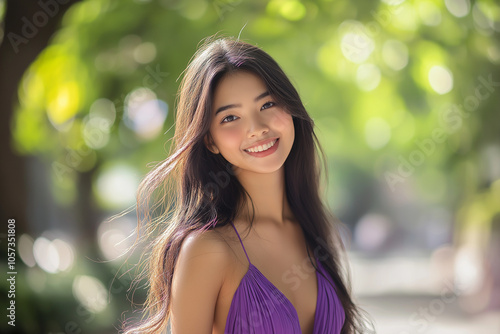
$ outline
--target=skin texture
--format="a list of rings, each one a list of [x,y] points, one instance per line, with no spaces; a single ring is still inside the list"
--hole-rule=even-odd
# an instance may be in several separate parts
[[[224,76],[219,82],[215,90],[212,108],[213,116],[209,135],[204,143],[213,154],[220,154],[232,164],[235,175],[251,196],[256,211],[253,226],[248,235],[243,241],[251,261],[293,304],[298,314],[303,333],[312,333],[317,297],[317,279],[307,254],[305,238],[301,229],[292,212],[286,199],[284,179],[284,163],[292,147],[295,136],[292,116],[279,106],[270,95],[255,101],[257,97],[268,90],[259,76],[247,71],[239,71]],[[173,334],[196,333],[223,333],[231,302],[239,283],[248,270],[248,262],[233,228],[230,224],[202,234],[191,234],[184,240],[177,262],[172,285],[171,329]],[[259,158],[249,155],[244,150],[260,140],[279,137],[279,146],[273,154]],[[250,222],[251,204],[242,212],[238,213],[234,223],[241,237],[245,235]],[[239,104],[239,107],[231,108],[215,114],[218,108],[231,104]]]

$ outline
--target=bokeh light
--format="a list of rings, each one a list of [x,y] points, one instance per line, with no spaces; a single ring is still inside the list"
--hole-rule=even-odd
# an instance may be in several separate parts
[[[72,287],[73,289],[73,294],[83,307],[84,307],[89,311],[95,313],[103,311],[107,307],[108,301],[108,292],[104,286],[101,281],[94,277],[87,275],[79,275],[75,277]]]
[[[470,1],[468,0],[444,0],[446,7],[450,12],[452,14],[457,17],[463,17],[467,15],[469,13],[470,9]]]
[[[164,101],[156,99],[156,94],[148,88],[143,87],[136,89],[126,96],[125,102],[124,121],[126,125],[136,133],[139,138],[148,140],[154,138],[160,134],[163,128],[163,125],[168,113],[168,106]]]
[[[341,23],[339,27],[339,32],[342,36],[341,41],[341,47],[342,53],[347,60],[356,63],[361,63],[367,60],[375,49],[375,44],[372,38],[367,34],[367,30],[363,24],[357,21],[352,20],[348,20]]]
[[[33,251],[34,241],[32,237],[27,234],[23,234],[19,237],[18,244],[18,249],[19,255],[21,259],[28,267],[32,267],[36,265],[36,261],[35,260]]]
[[[72,268],[74,261],[74,249],[70,244],[63,240],[57,238],[52,241],[53,246],[55,247],[58,253],[59,257],[58,271],[66,271]]]
[[[365,136],[366,142],[371,148],[375,149],[379,149],[385,146],[389,141],[391,137],[391,129],[388,123],[383,119],[379,117],[374,117],[369,119],[366,123],[365,130]]]
[[[99,247],[105,258],[109,260],[115,260],[126,253],[126,252],[133,244],[135,240],[135,231],[136,223],[134,219],[127,217],[122,217],[111,222],[105,221],[100,224],[97,234]]]
[[[116,112],[115,105],[110,100],[102,98],[95,101],[91,106],[88,115],[84,118],[82,131],[84,140],[87,146],[94,149],[100,149],[108,144],[110,137],[111,128],[116,118]]]
[[[421,1],[417,3],[417,9],[420,16],[422,23],[429,26],[437,26],[441,23],[442,19],[441,11],[437,5],[430,1]]]
[[[139,174],[132,167],[122,164],[114,164],[111,166],[103,169],[97,178],[95,189],[98,198],[106,205],[115,208],[123,208],[135,202],[135,193],[138,187],[140,181],[139,178]]]
[[[67,242],[57,238],[53,240],[50,240],[45,237],[41,236],[34,241],[33,248],[33,252],[35,260],[38,266],[45,271],[53,274],[62,271],[67,271],[73,266],[74,258],[74,251],[72,246]]]
[[[492,6],[486,2],[482,1],[476,1],[473,6],[472,12],[474,21],[476,27],[481,33],[489,35],[494,31],[500,31],[500,21],[497,14],[494,13],[498,11],[498,4],[496,7]],[[495,21],[495,16],[497,16],[497,18]]]
[[[483,276],[484,274],[481,267],[480,255],[477,250],[469,245],[463,245],[457,250],[455,260],[455,276],[456,284],[458,285],[465,295],[470,295],[476,292],[480,288],[483,281]]]
[[[388,218],[379,214],[370,213],[361,218],[356,227],[354,234],[357,246],[364,251],[376,251],[381,249],[387,241],[392,232],[392,225]]]
[[[445,94],[451,91],[453,87],[453,76],[450,70],[443,66],[434,66],[429,70],[428,79],[430,84],[433,90],[439,94]]]
[[[33,251],[35,259],[39,267],[49,273],[55,273],[58,271],[59,263],[59,254],[57,248],[53,245],[51,241],[43,237],[39,237],[34,241]]]
[[[380,70],[376,65],[372,64],[361,64],[358,68],[356,77],[356,81],[360,89],[364,91],[371,91],[375,89],[379,84],[381,80],[381,74]]]
[[[157,53],[157,49],[154,43],[150,42],[145,42],[140,44],[135,48],[135,49],[133,54],[134,58],[138,63],[145,64],[149,63],[155,59]]]
[[[397,40],[388,40],[383,44],[382,51],[382,56],[386,65],[395,70],[400,70],[404,68],[408,63],[409,56],[408,49],[405,44]]]

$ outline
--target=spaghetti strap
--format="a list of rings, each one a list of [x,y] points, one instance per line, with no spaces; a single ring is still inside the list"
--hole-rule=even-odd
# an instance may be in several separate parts
[[[302,334],[301,326],[297,310],[290,300],[261,272],[250,261],[240,236],[232,221],[231,224],[235,230],[249,262],[248,269],[240,281],[233,295],[224,330],[224,334],[254,333],[268,334],[272,333],[281,334]],[[329,273],[315,255],[317,262],[316,274],[317,286],[317,294],[314,319],[314,327],[313,334],[322,334],[327,333],[340,334],[345,322],[345,312]]]
[[[231,220],[231,224],[236,232],[237,235],[239,239],[246,256],[249,263],[251,264],[251,262],[248,256],[245,248],[237,230],[236,229],[232,221]]]

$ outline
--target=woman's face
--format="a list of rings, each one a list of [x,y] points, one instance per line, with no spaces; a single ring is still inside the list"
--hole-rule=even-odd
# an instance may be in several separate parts
[[[209,149],[216,154],[220,153],[226,160],[232,164],[235,172],[239,169],[260,173],[268,173],[276,171],[283,165],[293,145],[295,133],[292,116],[285,111],[268,93],[266,85],[259,76],[251,72],[242,70],[224,76],[219,82],[214,92],[212,111],[213,116],[210,130],[210,134],[213,140],[212,145],[208,145]],[[249,152],[248,149],[257,150],[262,152]],[[267,147],[274,143],[272,147]]]

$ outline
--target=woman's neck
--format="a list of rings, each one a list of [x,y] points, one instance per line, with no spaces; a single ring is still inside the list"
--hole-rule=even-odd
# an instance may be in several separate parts
[[[283,226],[290,222],[290,220],[294,220],[293,214],[290,209],[285,190],[285,184],[284,165],[273,173],[257,173],[239,169],[236,174],[239,181],[248,193],[252,199],[255,211],[255,224],[266,223],[264,224],[272,223],[278,226]],[[248,199],[247,203],[242,212],[239,213],[237,218],[249,222],[252,216],[252,202]]]

